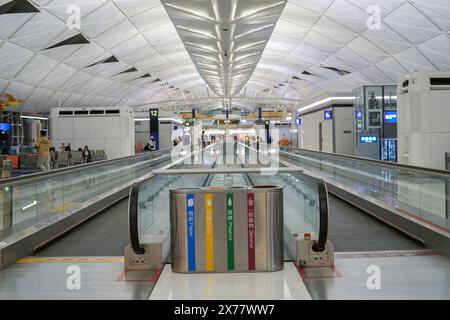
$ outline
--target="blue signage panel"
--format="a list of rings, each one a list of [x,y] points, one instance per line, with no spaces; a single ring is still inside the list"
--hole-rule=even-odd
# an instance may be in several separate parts
[[[363,111],[361,110],[357,110],[355,116],[356,120],[360,121],[363,120]]]
[[[332,114],[332,110],[325,110],[324,113],[324,119],[327,120],[332,120],[333,116]]]
[[[188,248],[188,272],[192,272],[196,271],[196,264],[195,241],[195,198],[194,194],[187,194],[186,198],[187,202],[187,226]]]
[[[376,136],[361,136],[360,138],[360,142],[363,143],[374,143],[378,142],[378,137]]]
[[[159,126],[159,110],[157,109],[150,109],[149,114],[150,112],[150,138],[153,138],[154,146],[154,150],[159,150],[160,148]]]
[[[384,119],[385,123],[397,123],[398,117],[397,112],[395,111],[386,111],[384,114]]]
[[[298,126],[302,125],[302,119],[301,118],[297,118],[296,121],[296,125]]]
[[[0,131],[4,132],[8,132],[11,131],[12,127],[11,124],[7,123],[0,123]]]

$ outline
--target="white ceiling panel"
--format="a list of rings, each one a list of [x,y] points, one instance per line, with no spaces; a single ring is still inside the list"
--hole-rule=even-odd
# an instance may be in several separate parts
[[[385,24],[381,24],[381,29],[369,29],[364,32],[363,35],[365,38],[383,49],[390,54],[396,54],[413,46],[411,43],[404,38],[398,33],[394,31],[388,26]]]
[[[15,32],[28,20],[35,14],[33,13],[15,13],[17,14],[0,15],[0,39],[6,39]]]
[[[433,71],[437,71],[437,68],[414,47],[407,50],[403,51],[395,56],[395,59],[406,69],[411,73],[418,71],[427,71],[431,72]]]
[[[367,24],[368,16],[366,12],[357,7],[350,3],[345,0],[335,0],[324,15],[344,25],[348,28],[358,33],[360,33],[367,29]]]
[[[375,63],[389,56],[387,52],[383,51],[383,49],[379,47],[362,36],[360,36],[348,44],[347,47],[364,58],[372,63]]]
[[[81,18],[81,26],[80,31],[84,34],[91,38],[94,38],[106,31],[117,25],[125,19],[125,15],[121,12],[119,8],[111,2],[107,2],[107,3],[85,17]]]
[[[0,78],[9,79],[17,75],[20,70],[31,60],[34,55],[32,51],[26,49],[18,46],[12,43],[7,42],[0,45]]]
[[[442,71],[450,71],[450,38],[444,34],[437,37],[431,39],[425,42],[418,46],[422,53],[436,66]]]
[[[413,6],[409,3],[405,3],[401,7],[384,18],[385,23],[389,25],[393,29],[402,35],[412,43],[418,44],[430,38],[438,35],[441,31],[428,19],[423,15]]]
[[[78,71],[74,68],[70,66],[61,63],[59,64],[58,64],[56,68],[54,68],[40,84],[42,86],[46,88],[57,90],[58,89],[69,79]]]
[[[408,73],[408,71],[403,67],[393,58],[389,58],[387,59],[382,61],[377,64],[377,67],[384,73],[394,82],[396,82],[399,77],[403,75]]]
[[[45,88],[39,87],[35,87],[33,91],[24,102],[21,106],[22,108],[30,110],[40,110],[44,108],[46,108],[46,102],[49,100],[53,93],[53,90],[50,90]]]
[[[20,83],[16,81],[11,81],[5,91],[6,92],[7,92],[15,97],[21,97],[18,99],[25,100],[28,98],[28,97],[36,87],[34,86],[29,85]],[[23,105],[19,105],[19,109],[22,109]]]
[[[116,25],[100,35],[94,38],[95,42],[99,45],[107,49],[111,49],[111,48],[132,38],[139,33],[129,20],[125,20]]]
[[[34,85],[39,85],[42,80],[57,66],[58,62],[55,60],[50,59],[45,56],[41,55],[35,55],[31,61],[27,63],[27,65],[22,69],[18,75],[16,75],[15,79],[23,83]]]
[[[446,31],[450,30],[450,2],[447,0],[414,0],[414,4],[430,18],[434,22],[443,30]]]
[[[141,104],[163,99],[201,98],[218,95],[230,96],[241,94],[256,97],[304,99],[320,90],[330,90],[334,88],[351,88],[365,82],[395,84],[401,74],[416,71],[450,71],[450,0],[290,0],[286,3],[275,0],[237,0],[210,0],[111,0],[33,0],[33,4],[39,12],[0,13],[0,90],[10,92],[26,102],[20,107],[24,109],[49,111],[48,108],[102,104]],[[71,4],[81,8],[81,25],[79,30],[71,30],[65,25],[70,14],[66,11]],[[380,12],[380,29],[368,24],[376,15],[378,8]],[[11,1],[0,0],[0,6]],[[207,91],[207,82],[212,90]]]
[[[65,30],[66,26],[64,23],[45,11],[42,11],[41,13],[33,15],[33,17],[20,27],[20,29],[9,38],[9,41],[24,47],[35,51],[44,49],[56,37]]]
[[[41,6],[41,10],[42,9],[49,12],[63,21],[66,21],[70,15],[69,5],[70,6],[76,5],[80,10],[80,13],[82,18],[88,15],[100,7],[107,3],[108,0],[75,0],[77,1],[69,0],[51,0],[49,4]]]

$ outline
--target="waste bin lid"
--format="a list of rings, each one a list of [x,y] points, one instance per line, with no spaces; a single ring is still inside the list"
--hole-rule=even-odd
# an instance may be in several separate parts
[[[281,187],[269,185],[258,185],[256,186],[251,186],[250,189],[256,191],[265,191],[263,192],[270,191],[281,191],[284,189]]]

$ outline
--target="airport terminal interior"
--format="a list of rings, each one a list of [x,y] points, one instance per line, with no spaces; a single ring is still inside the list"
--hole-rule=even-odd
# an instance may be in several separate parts
[[[0,0],[0,206],[0,300],[450,300],[450,0]]]

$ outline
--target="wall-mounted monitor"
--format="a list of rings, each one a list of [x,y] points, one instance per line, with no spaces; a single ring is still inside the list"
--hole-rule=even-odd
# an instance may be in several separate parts
[[[390,123],[394,124],[397,123],[398,119],[398,115],[397,111],[388,111],[384,112],[384,122],[386,123]]]

